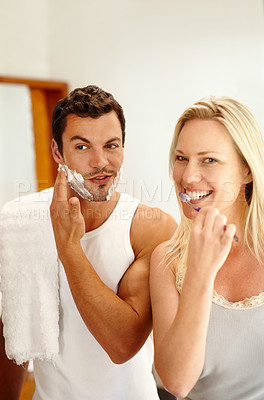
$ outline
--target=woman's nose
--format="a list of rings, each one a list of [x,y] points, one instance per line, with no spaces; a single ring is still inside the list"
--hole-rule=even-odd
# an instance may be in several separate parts
[[[182,180],[188,184],[201,182],[201,172],[198,165],[194,162],[189,161],[186,165],[185,169],[184,170],[182,178],[184,179]]]

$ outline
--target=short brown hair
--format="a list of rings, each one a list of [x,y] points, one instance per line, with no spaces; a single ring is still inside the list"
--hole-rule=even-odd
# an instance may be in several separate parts
[[[53,110],[52,123],[52,129],[53,137],[57,143],[59,151],[62,155],[63,150],[62,135],[66,127],[66,119],[67,115],[72,114],[85,118],[86,117],[97,118],[112,111],[115,111],[120,122],[122,133],[122,144],[124,147],[125,137],[125,119],[122,107],[114,98],[111,94],[94,85],[89,85],[89,86],[74,89],[68,96],[58,101]]]

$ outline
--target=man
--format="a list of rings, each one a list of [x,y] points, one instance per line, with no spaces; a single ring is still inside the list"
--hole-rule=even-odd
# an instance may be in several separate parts
[[[151,372],[152,360],[152,345],[149,337],[152,327],[148,281],[150,256],[156,246],[171,237],[175,229],[175,220],[160,210],[149,208],[126,194],[121,194],[115,191],[123,161],[123,149],[125,137],[125,120],[122,109],[112,95],[93,85],[72,91],[68,97],[58,102],[53,113],[53,129],[52,152],[55,161],[61,166],[55,183],[50,212],[59,261],[59,286],[60,304],[59,327],[59,350],[53,362],[38,359],[33,363],[36,386],[34,400],[84,399],[99,400],[151,400],[158,399],[155,383]]]

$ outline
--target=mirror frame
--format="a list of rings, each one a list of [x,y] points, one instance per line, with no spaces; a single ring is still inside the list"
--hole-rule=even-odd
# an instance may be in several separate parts
[[[28,79],[13,77],[0,76],[0,82],[8,84],[23,84],[28,86],[30,91],[32,106],[32,112],[33,128],[35,140],[36,168],[37,186],[39,191],[47,188],[53,186],[57,175],[57,165],[53,159],[50,147],[52,136],[52,115],[53,109],[57,101],[68,95],[68,85],[66,82],[56,81],[42,80]]]

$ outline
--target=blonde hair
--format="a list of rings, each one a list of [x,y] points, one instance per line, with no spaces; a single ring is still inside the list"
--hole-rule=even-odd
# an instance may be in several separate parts
[[[253,115],[247,106],[231,98],[222,96],[224,97],[214,97],[204,98],[195,103],[183,112],[176,125],[170,151],[170,173],[172,173],[175,161],[175,151],[180,132],[187,121],[195,119],[206,119],[219,121],[227,129],[242,160],[248,167],[252,175],[252,182],[246,185],[245,195],[248,205],[245,218],[245,243],[256,257],[258,260],[263,262],[264,256],[264,160],[264,144],[263,137],[257,122]],[[192,226],[192,221],[185,217],[180,203],[181,221],[175,233],[170,242],[170,249],[167,255],[169,262],[177,260],[181,268],[186,268],[186,264],[190,231]]]

